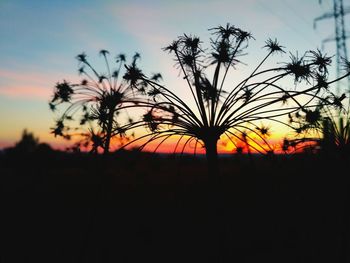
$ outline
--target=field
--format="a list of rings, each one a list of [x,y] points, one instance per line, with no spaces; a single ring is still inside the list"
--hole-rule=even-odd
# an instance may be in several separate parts
[[[221,174],[214,183],[206,175],[206,164],[204,158],[156,156],[138,153],[114,155],[107,157],[51,152],[50,154],[14,155],[1,155],[0,160],[1,183],[3,188],[1,214],[2,262],[209,262],[348,262],[349,258],[349,183],[349,159],[309,155],[259,157],[235,156],[220,159]]]

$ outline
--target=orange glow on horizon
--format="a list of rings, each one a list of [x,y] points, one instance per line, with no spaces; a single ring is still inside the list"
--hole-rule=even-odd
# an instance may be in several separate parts
[[[161,144],[160,145],[161,139],[157,141],[151,142],[144,147],[142,151],[149,152],[154,152],[167,154],[168,153],[180,153],[182,152],[188,154],[205,154],[205,149],[202,143],[194,140],[190,140],[184,137],[180,142],[178,142],[179,138],[170,138],[166,141]],[[39,138],[39,142],[49,144],[53,149],[60,150],[66,150],[74,145],[75,140],[66,140],[62,138],[56,138],[52,135],[46,135]],[[236,152],[236,147],[230,140],[226,139],[227,140],[219,140],[217,145],[217,149],[219,154],[228,154]],[[276,153],[281,153],[280,146],[282,142],[282,138],[274,138],[269,140],[269,141]],[[4,140],[0,141],[0,149],[2,148],[13,147],[20,139],[15,140],[17,141],[10,141]],[[111,142],[111,151],[115,151],[121,147],[121,142],[119,138],[114,138]],[[132,143],[124,149],[131,150],[139,147],[147,141],[145,139],[139,141],[136,143]],[[245,146],[241,143],[237,141],[236,145],[245,149],[243,152],[246,152]],[[81,151],[89,151],[91,148],[91,146],[87,147],[83,147]],[[251,150],[252,153],[257,152],[252,149]],[[122,143],[127,143],[127,140]]]
[[[162,143],[162,138],[148,144],[141,150],[145,152],[154,152],[166,154],[178,153],[193,154],[205,154],[206,152],[202,142],[196,142],[195,138],[189,141],[189,137],[184,137],[178,142],[181,136],[172,136]],[[74,138],[71,140],[66,140],[59,137],[55,137],[49,133],[39,134],[39,137],[34,131],[34,136],[39,138],[39,143],[47,143],[54,149],[64,151],[73,147],[78,138]],[[240,141],[232,141],[227,138],[229,137],[221,136],[221,139],[218,141],[217,148],[219,154],[234,154],[238,152],[237,147],[241,149],[243,153],[248,153],[248,149],[244,143]],[[279,133],[275,132],[265,139],[269,142],[269,143],[273,152],[277,154],[285,153],[282,149],[283,138],[285,137],[281,130]],[[0,148],[12,147],[21,139],[7,138],[9,139],[0,141]],[[110,151],[113,152],[117,150],[121,147],[121,141],[118,136],[112,139]],[[126,146],[125,149],[130,150],[138,148],[148,140],[144,139]],[[91,144],[90,146],[81,148],[81,151],[86,152],[91,151]],[[257,145],[252,144],[253,147],[249,147],[250,153],[259,153],[253,148]],[[103,152],[103,148],[99,148],[99,152]],[[129,141],[123,140],[124,145]],[[265,149],[270,149],[265,144]]]

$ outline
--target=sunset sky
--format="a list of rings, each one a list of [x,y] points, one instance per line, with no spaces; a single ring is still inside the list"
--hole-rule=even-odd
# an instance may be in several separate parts
[[[75,1],[0,0],[0,148],[13,145],[19,138],[25,127],[43,141],[58,147],[63,141],[50,134],[50,128],[54,123],[54,114],[49,110],[48,103],[51,97],[55,83],[64,79],[71,81],[79,79],[75,56],[84,51],[92,61],[98,64],[100,60],[98,53],[101,49],[108,49],[113,57],[122,52],[130,58],[135,52],[141,53],[141,65],[146,73],[162,72],[163,82],[169,88],[178,90],[180,96],[186,96],[187,90],[184,89],[171,56],[161,50],[180,34],[187,33],[198,35],[205,43],[210,39],[208,28],[229,23],[252,33],[255,39],[251,41],[247,50],[248,54],[243,60],[246,64],[237,70],[238,76],[248,68],[255,65],[256,58],[262,58],[265,53],[261,48],[267,38],[277,38],[287,51],[303,53],[308,50],[314,50],[321,47],[322,40],[334,34],[334,21],[330,19],[321,21],[313,29],[313,19],[331,10],[333,1],[325,0],[320,5],[318,0],[229,0],[225,1],[193,0],[162,0],[138,1],[134,0],[100,1],[85,0]],[[335,54],[335,42],[330,42],[323,47],[327,54]]]

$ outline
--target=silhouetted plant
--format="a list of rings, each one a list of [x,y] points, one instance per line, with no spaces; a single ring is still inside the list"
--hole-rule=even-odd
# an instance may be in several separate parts
[[[314,149],[312,151],[328,153],[336,153],[346,154],[350,153],[350,121],[349,100],[343,106],[343,102],[346,97],[345,92],[340,96],[331,95],[333,96],[329,99],[333,102],[332,105],[320,103],[313,111],[307,110],[299,111],[289,116],[291,125],[293,126],[299,138],[295,139],[286,139],[284,142],[284,148],[287,152],[291,148],[295,150],[303,149],[306,147]]]
[[[73,136],[80,138],[75,147],[91,147],[91,152],[97,152],[98,148],[102,148],[105,154],[109,152],[112,138],[118,135],[122,141],[129,140],[120,126],[118,116],[122,113],[120,108],[131,103],[130,99],[140,92],[132,85],[126,85],[121,77],[121,71],[126,60],[125,55],[120,54],[115,58],[116,68],[111,69],[108,57],[109,53],[107,50],[101,50],[99,54],[103,57],[106,67],[106,73],[99,73],[91,64],[87,59],[85,53],[80,54],[76,57],[80,64],[79,74],[83,76],[81,82],[72,84],[65,80],[56,84],[53,97],[49,105],[54,112],[58,105],[64,104],[68,105],[57,120],[52,132],[56,136],[62,136],[68,140]],[[75,120],[72,118],[78,115],[79,125],[74,128]],[[133,58],[132,63],[133,65],[140,56],[137,52]],[[129,116],[129,122],[133,122]]]
[[[350,151],[350,117],[348,111],[347,113],[338,115],[337,117],[325,117],[323,122],[322,131],[321,149],[327,152],[333,152],[337,151],[341,153],[349,155]]]
[[[267,40],[265,46],[267,54],[257,65],[248,76],[233,86],[229,87],[233,83],[227,83],[228,73],[240,63],[239,58],[248,45],[248,41],[252,38],[251,34],[227,23],[225,27],[220,26],[210,29],[213,35],[210,49],[204,49],[199,37],[184,34],[163,49],[173,55],[187,85],[195,107],[191,107],[173,91],[155,81],[159,75],[151,77],[145,76],[135,63],[127,67],[126,79],[132,88],[141,84],[148,95],[148,100],[140,104],[141,107],[147,107],[147,111],[139,121],[125,127],[129,129],[145,125],[150,132],[132,141],[146,140],[140,148],[156,140],[160,140],[155,150],[165,141],[173,136],[179,136],[175,150],[183,139],[182,152],[188,144],[193,143],[195,152],[199,144],[205,147],[210,174],[216,174],[218,167],[217,144],[220,138],[230,140],[235,146],[239,140],[245,145],[249,145],[249,149],[262,153],[271,153],[273,149],[265,138],[268,133],[267,126],[261,126],[260,121],[265,120],[282,124],[292,128],[291,124],[280,117],[287,115],[291,115],[301,111],[308,113],[308,117],[313,118],[320,104],[329,105],[335,103],[330,99],[336,97],[329,91],[328,86],[338,80],[328,81],[328,67],[331,61],[330,57],[324,55],[319,51],[308,51],[302,57],[290,54],[290,61],[272,68],[265,68],[266,61],[275,53],[285,53],[282,46],[275,40]],[[295,83],[287,88],[285,80],[289,82],[291,77]],[[211,68],[213,73],[211,79],[209,76]],[[348,70],[345,76],[350,75]]]
[[[293,127],[298,138],[286,139],[284,141],[283,148],[286,152],[293,148],[294,151],[303,150],[305,147],[315,152],[335,153],[336,150],[339,153],[350,153],[350,97],[345,102],[346,96],[346,91],[339,96],[331,94],[327,97],[327,100],[332,102],[331,104],[325,103],[321,100],[318,105],[313,111],[302,109],[301,110],[289,115],[290,122]],[[350,63],[347,60],[343,60],[344,68],[347,73],[345,76],[349,76]],[[323,85],[328,87],[330,83],[324,83]]]

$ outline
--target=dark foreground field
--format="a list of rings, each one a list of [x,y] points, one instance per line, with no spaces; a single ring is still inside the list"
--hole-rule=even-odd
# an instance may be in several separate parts
[[[46,155],[14,156],[1,156],[0,166],[2,193],[1,218],[1,257],[3,263],[20,262],[208,262],[349,262],[349,219],[349,174],[349,160],[315,156],[305,156],[262,158],[231,157],[221,160],[222,175],[216,187],[208,182],[204,159],[157,158],[145,155],[113,156],[108,158],[51,153]]]

